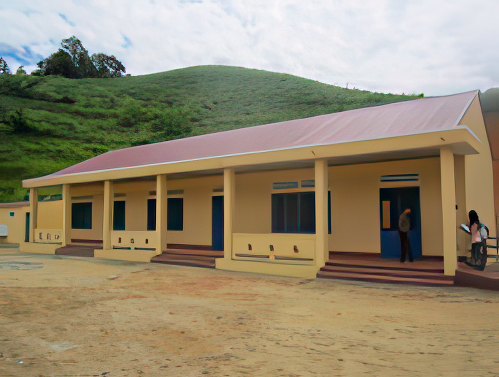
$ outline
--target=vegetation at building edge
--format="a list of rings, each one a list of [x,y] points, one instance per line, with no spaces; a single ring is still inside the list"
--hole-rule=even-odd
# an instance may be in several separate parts
[[[347,89],[285,74],[228,66],[198,66],[136,77],[90,78],[71,79],[55,75],[36,76],[24,74],[22,69],[15,74],[0,74],[0,202],[23,200],[27,191],[21,187],[21,180],[46,175],[110,150],[173,139],[347,110],[416,98],[423,95],[399,95],[375,93],[353,89]]]

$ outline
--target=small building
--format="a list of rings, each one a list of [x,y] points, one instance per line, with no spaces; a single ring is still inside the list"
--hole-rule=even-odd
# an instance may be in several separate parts
[[[415,258],[430,256],[443,257],[444,273],[451,276],[455,274],[458,257],[466,255],[470,239],[456,228],[467,221],[467,212],[474,208],[495,237],[498,200],[494,201],[494,178],[499,180],[499,146],[489,142],[491,138],[499,139],[499,94],[492,90],[482,94],[477,91],[447,96],[426,98],[204,135],[111,151],[49,175],[23,181],[23,186],[30,189],[30,203],[0,204],[0,223],[9,227],[8,241],[20,243],[21,251],[52,253],[59,247],[73,243],[95,243],[95,257],[146,262],[169,247],[201,248],[222,251],[224,256],[216,260],[216,268],[222,269],[314,278],[327,261],[330,251],[377,254],[384,258],[399,258],[398,217],[405,208],[412,208],[410,238]],[[47,187],[58,187],[59,194],[39,195]]]

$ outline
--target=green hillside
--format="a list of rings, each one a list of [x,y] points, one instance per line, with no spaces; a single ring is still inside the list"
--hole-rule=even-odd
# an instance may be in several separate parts
[[[39,77],[8,75],[0,75],[0,202],[21,200],[27,192],[21,186],[21,180],[52,173],[63,168],[107,151],[135,145],[292,119],[411,99],[416,96],[384,94],[337,87],[289,75],[236,67],[216,66],[199,66],[143,76],[108,79],[68,79],[56,76]]]

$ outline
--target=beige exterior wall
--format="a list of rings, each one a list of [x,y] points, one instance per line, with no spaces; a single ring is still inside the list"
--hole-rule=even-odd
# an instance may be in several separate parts
[[[212,196],[219,195],[223,193],[214,193],[213,190],[223,188],[223,175],[198,178],[177,180],[173,179],[168,179],[168,190],[184,190],[184,193],[180,195],[168,195],[168,197],[182,197],[184,206],[183,219],[183,231],[167,231],[167,244],[173,244],[203,245],[208,246],[212,244]]]
[[[71,239],[102,240],[103,216],[103,183],[92,183],[83,185],[70,186],[71,203],[80,202],[92,202],[92,229],[71,229]],[[82,197],[90,197],[88,198],[80,198]],[[61,208],[61,214],[62,212],[62,206]]]
[[[421,213],[422,255],[442,255],[442,224],[439,157],[423,159],[366,164],[329,167],[329,189],[331,193],[331,223],[332,232],[329,236],[329,251],[338,251],[380,253],[379,192],[380,187],[407,187],[408,183],[380,183],[381,175],[400,174],[419,174]],[[235,233],[252,234],[271,233],[271,196],[273,192],[277,193],[307,191],[312,191],[314,188],[305,188],[278,190],[272,190],[272,183],[314,179],[314,169],[298,169],[292,170],[242,174],[236,175]]]
[[[494,212],[493,170],[491,153],[484,122],[478,98],[476,98],[471,105],[459,124],[468,126],[476,136],[480,139],[479,154],[465,156],[466,182],[466,206],[467,212],[473,209],[477,212],[482,222],[489,227],[492,236],[496,235],[496,224]]]
[[[16,207],[8,208],[4,207],[0,208],[0,224],[7,225],[8,229],[8,237],[0,237],[0,243],[23,243],[25,238],[25,232],[26,212],[29,212],[29,206],[24,207]],[[10,212],[14,212],[14,216],[10,216]]]
[[[392,174],[420,174],[421,227],[423,255],[442,255],[442,222],[440,188],[440,165],[438,157],[425,159],[330,167],[328,169],[331,203],[332,233],[328,237],[330,251],[342,251],[380,253],[379,194],[379,188],[391,186],[380,182],[380,176]],[[274,182],[314,180],[314,168],[291,170],[236,174],[236,192],[234,224],[234,233],[252,235],[271,234],[271,193],[313,191],[313,188],[273,190],[272,186]],[[223,176],[211,176],[199,178],[168,180],[168,190],[184,190],[183,194],[170,197],[184,197],[184,231],[168,231],[167,242],[177,244],[212,245],[212,195],[222,195],[212,191],[223,187]],[[156,183],[152,181],[114,182],[114,193],[125,194],[114,199],[126,201],[126,232],[141,232],[147,229],[147,199],[155,197],[149,193],[156,190]],[[72,239],[102,239],[103,196],[101,183],[70,187],[72,201],[93,201],[92,230],[71,230]],[[49,229],[62,229],[62,201],[39,203],[39,213],[38,228]],[[12,225],[8,229],[17,232],[12,238],[16,243],[24,240],[24,217],[28,207],[15,208],[16,213],[15,220],[8,219],[9,208],[0,208],[0,224],[5,217]],[[92,199],[76,199],[80,196],[92,196]],[[248,253],[246,244],[245,250],[234,250],[234,252]],[[276,237],[276,246],[280,242]],[[408,185],[398,184],[403,187]]]
[[[62,230],[62,200],[58,200],[54,201],[49,201],[45,202],[41,201],[38,202],[37,225],[37,229],[57,229]]]
[[[332,233],[329,237],[329,247],[331,251],[380,253],[380,226],[379,189],[383,187],[405,187],[410,186],[410,182],[402,183],[380,183],[380,177],[384,175],[399,174],[419,174],[421,217],[422,251],[423,255],[442,255],[442,222],[440,184],[440,163],[438,158],[422,159],[344,166],[330,167],[329,174],[331,197],[332,225]]]

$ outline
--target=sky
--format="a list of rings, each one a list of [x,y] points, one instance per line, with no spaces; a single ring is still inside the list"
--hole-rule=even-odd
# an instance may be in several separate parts
[[[290,74],[339,86],[388,93],[423,94],[427,96],[452,94],[477,89],[484,90],[499,86],[499,33],[496,26],[499,21],[499,1],[491,0],[306,0],[35,0],[0,0],[0,56],[4,58],[13,72],[22,64],[28,72],[36,68],[36,63],[58,50],[62,39],[75,35],[91,54],[99,52],[114,56],[125,65],[127,72],[134,76],[200,65],[230,65]]]

